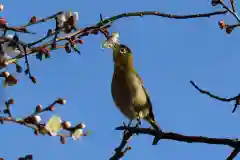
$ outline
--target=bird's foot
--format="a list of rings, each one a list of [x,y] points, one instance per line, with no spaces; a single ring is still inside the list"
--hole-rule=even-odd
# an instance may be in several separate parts
[[[140,117],[138,115],[137,120],[136,128],[140,127],[142,123]]]
[[[127,126],[127,127],[131,127],[132,121],[133,120],[130,120]]]

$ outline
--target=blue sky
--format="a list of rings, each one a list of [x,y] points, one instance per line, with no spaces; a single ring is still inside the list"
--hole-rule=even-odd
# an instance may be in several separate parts
[[[238,41],[240,34],[240,30],[234,30],[230,36],[218,28],[217,22],[222,19],[233,24],[233,19],[229,16],[184,20],[172,20],[153,16],[125,18],[117,21],[110,30],[120,32],[120,40],[131,48],[135,58],[135,67],[142,77],[151,97],[156,118],[164,131],[170,131],[188,135],[199,135],[213,137],[222,137],[237,138],[240,132],[238,120],[240,115],[240,109],[235,114],[231,114],[233,104],[220,102],[209,98],[196,92],[189,83],[190,79],[194,81],[200,86],[222,96],[236,96],[240,91],[239,84],[240,78],[238,71],[240,56],[238,46]],[[66,145],[61,145],[58,138],[45,136],[36,137],[31,130],[17,125],[1,125],[1,137],[0,142],[1,156],[8,160],[31,153],[35,160],[60,159],[108,159],[114,152],[114,148],[118,146],[121,140],[121,132],[113,129],[127,121],[115,107],[111,97],[110,88],[113,69],[112,59],[110,50],[101,51],[100,45],[105,38],[101,35],[93,35],[84,38],[85,44],[81,46],[82,55],[74,54],[68,55],[62,50],[52,51],[52,58],[41,62],[34,57],[29,58],[32,72],[38,79],[38,83],[34,86],[29,79],[22,74],[13,73],[20,79],[19,85],[0,91],[5,98],[14,97],[15,103],[13,113],[17,118],[31,113],[36,105],[40,103],[44,105],[49,104],[58,97],[65,97],[69,103],[65,106],[60,106],[54,113],[75,124],[79,122],[85,122],[92,134],[79,141],[69,140]],[[180,1],[170,0],[159,0],[137,1],[121,0],[121,3],[108,0],[96,1],[79,1],[75,0],[63,1],[17,1],[1,0],[5,7],[1,16],[5,16],[10,25],[21,25],[26,23],[31,16],[45,17],[61,10],[79,11],[79,18],[78,27],[85,27],[98,22],[100,12],[106,18],[124,12],[143,11],[152,10],[166,13],[185,14],[210,12],[218,9],[212,7],[209,0],[198,1],[194,0],[184,0]],[[225,159],[232,149],[224,146],[197,144],[187,144],[174,141],[163,140],[156,146],[152,146],[152,136],[141,135],[132,139],[130,143],[133,149],[127,153],[125,159],[147,159],[152,160],[163,159],[167,160],[180,159],[192,159],[196,160],[209,159]],[[25,41],[30,42],[42,36],[50,27],[54,27],[54,22],[37,25],[29,29],[39,32],[36,36],[26,35],[20,35]],[[42,119],[47,119],[52,115],[48,113],[43,115]]]

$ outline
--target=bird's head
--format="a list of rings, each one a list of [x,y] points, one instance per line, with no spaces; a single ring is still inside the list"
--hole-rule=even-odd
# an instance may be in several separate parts
[[[113,59],[115,66],[115,67],[119,67],[128,69],[133,68],[133,59],[131,50],[125,45],[121,44],[114,44],[112,48],[113,50]]]

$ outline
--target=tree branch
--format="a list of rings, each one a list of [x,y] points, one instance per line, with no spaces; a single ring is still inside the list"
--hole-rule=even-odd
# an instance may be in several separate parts
[[[223,145],[228,146],[235,149],[234,150],[230,157],[233,157],[234,158],[239,151],[238,149],[240,146],[240,141],[237,140],[239,139],[221,138],[212,138],[201,136],[188,136],[176,133],[170,132],[163,132],[161,135],[161,140],[171,140],[188,143],[202,143],[206,144]],[[120,126],[115,129],[117,130],[123,130],[124,132],[128,131],[129,133],[129,135],[128,136],[124,135],[120,145],[115,150],[116,153],[109,159],[112,160],[117,160],[121,158],[124,154],[123,155],[121,151],[118,150],[120,149],[122,150],[127,144],[128,140],[135,134],[142,134],[149,135],[155,137],[159,134],[158,132],[153,129],[147,128],[140,128],[124,126]],[[231,159],[226,159],[229,160]]]
[[[193,81],[190,81],[190,82],[196,90],[198,90],[200,93],[208,95],[210,98],[216,99],[223,102],[228,102],[235,101],[235,104],[233,109],[232,112],[233,113],[235,112],[237,108],[240,103],[240,94],[234,97],[228,98],[220,97],[209,92],[210,91],[204,90],[203,90],[196,85]]]
[[[132,17],[141,16],[139,17],[146,16],[159,16],[164,18],[177,19],[182,19],[199,18],[204,18],[213,16],[218,15],[225,14],[229,11],[225,10],[221,10],[221,11],[212,12],[208,13],[202,13],[186,15],[177,15],[173,14],[161,13],[156,11],[152,11],[136,12],[123,13],[103,20],[96,25],[100,25],[99,26],[112,22],[113,22],[119,19],[128,17]]]
[[[239,148],[235,148],[227,158],[226,160],[232,160],[237,156],[240,151]]]

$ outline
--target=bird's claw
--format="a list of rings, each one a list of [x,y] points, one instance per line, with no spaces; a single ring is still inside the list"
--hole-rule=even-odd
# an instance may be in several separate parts
[[[137,118],[137,122],[136,127],[140,127],[141,125],[141,120],[139,116]]]

